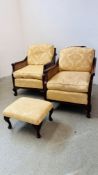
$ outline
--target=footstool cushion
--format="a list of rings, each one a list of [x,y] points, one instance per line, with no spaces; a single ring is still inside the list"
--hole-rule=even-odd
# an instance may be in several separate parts
[[[40,138],[41,137],[40,133],[40,129],[43,121],[48,113],[49,113],[49,120],[51,121],[53,120],[51,116],[53,112],[53,107],[52,103],[49,102],[44,100],[37,99],[25,97],[21,97],[23,98],[20,98],[11,104],[3,111],[4,119],[9,125],[8,128],[11,129],[12,129],[12,125],[9,119],[11,118],[11,117],[19,120],[22,121],[32,124],[35,128],[37,132],[37,138]]]
[[[48,113],[53,107],[52,103],[49,102],[44,100],[37,99],[25,97],[21,97],[11,104],[3,111],[3,115],[10,118],[11,117],[22,121],[36,125],[39,125],[44,119]]]

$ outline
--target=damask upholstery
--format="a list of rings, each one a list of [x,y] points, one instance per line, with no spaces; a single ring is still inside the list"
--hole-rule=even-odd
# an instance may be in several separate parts
[[[66,48],[62,50],[61,50],[60,54],[59,65],[60,70],[72,71],[76,71],[89,72],[91,71],[92,64],[94,56],[94,49],[90,48],[82,47],[84,48],[78,47],[68,47],[70,48]]]
[[[27,56],[28,54],[28,64],[39,65],[39,64],[43,65],[49,62],[51,62],[52,59],[54,54],[54,46],[52,45],[46,44],[42,44],[44,45],[33,45],[33,46],[29,48],[28,52]]]
[[[90,79],[90,73],[88,72],[84,72],[68,71],[61,71],[59,72],[48,81],[47,85],[48,91],[49,89],[52,90],[57,90],[69,92],[87,92],[88,90],[89,83]]]
[[[3,115],[10,118],[11,117],[17,119],[21,121],[27,122],[35,125],[39,125],[41,123],[48,113],[53,107],[52,103],[43,100],[30,98],[26,97],[21,97],[11,104],[3,111]]]
[[[13,71],[12,73],[12,77],[13,87],[14,95],[17,95],[17,89],[22,88],[32,88],[43,89],[44,85],[44,74],[45,70],[55,63],[56,49],[53,45],[47,44],[39,44],[35,45],[32,45],[28,50],[28,52],[27,57],[23,60],[12,64]]]
[[[42,80],[36,79],[31,79],[27,78],[29,79],[21,78],[17,78],[16,77],[15,82],[16,87],[20,87],[29,88],[33,88],[42,89],[43,88],[43,84]]]
[[[50,100],[54,100],[64,102],[69,102],[79,104],[87,104],[88,102],[88,98],[86,93],[82,93],[72,92],[63,91],[57,90],[47,90],[47,99]]]
[[[42,80],[43,70],[43,65],[29,65],[25,66],[25,67],[18,70],[13,73],[13,76],[16,78],[24,78],[28,79],[32,78],[40,80]]]
[[[95,74],[95,64],[96,66],[95,50],[92,48],[82,47],[78,46],[80,47],[71,47],[62,49],[60,52],[59,60],[55,66],[51,67],[51,69],[47,70],[46,79],[46,92],[45,96],[47,100],[53,100],[57,101],[66,102],[72,103],[79,104],[86,106],[87,112],[87,117],[90,117],[91,107],[91,94],[93,77]]]

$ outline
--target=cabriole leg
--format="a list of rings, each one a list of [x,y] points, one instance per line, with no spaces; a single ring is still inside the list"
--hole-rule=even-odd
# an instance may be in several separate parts
[[[34,125],[34,126],[36,130],[37,138],[41,138],[40,130],[42,125],[42,123],[38,125]]]
[[[52,121],[53,121],[52,117],[51,116],[53,112],[53,108],[52,108],[49,113],[49,120]]]
[[[12,125],[9,119],[9,118],[4,116],[4,120],[8,123],[8,129],[12,129]]]

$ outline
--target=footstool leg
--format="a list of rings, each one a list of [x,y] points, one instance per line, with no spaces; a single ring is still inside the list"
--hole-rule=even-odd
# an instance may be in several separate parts
[[[35,129],[36,129],[37,137],[37,138],[41,138],[40,131],[42,124],[42,123],[39,125],[34,125]]]
[[[12,129],[12,125],[9,119],[9,118],[4,116],[4,120],[9,124],[8,129]]]
[[[52,108],[49,113],[49,120],[52,121],[53,121],[53,118],[51,116],[53,112],[53,108]]]

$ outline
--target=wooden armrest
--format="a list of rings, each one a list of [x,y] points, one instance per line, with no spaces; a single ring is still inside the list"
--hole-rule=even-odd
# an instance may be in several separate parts
[[[93,62],[91,73],[91,76],[95,76],[96,63],[97,59],[95,58],[94,57]]]
[[[12,66],[13,71],[15,71],[24,67],[27,65],[27,56],[24,60],[17,62],[11,64]]]
[[[97,59],[94,57],[92,67],[90,80],[88,88],[88,101],[90,101],[92,88],[93,78],[95,74],[96,62]]]
[[[44,79],[47,81],[50,79],[59,72],[59,67],[56,63],[56,65],[54,65],[50,67],[44,71],[44,74],[46,78]]]
[[[44,65],[44,71],[49,68],[49,67],[54,65],[54,61],[50,62]]]

